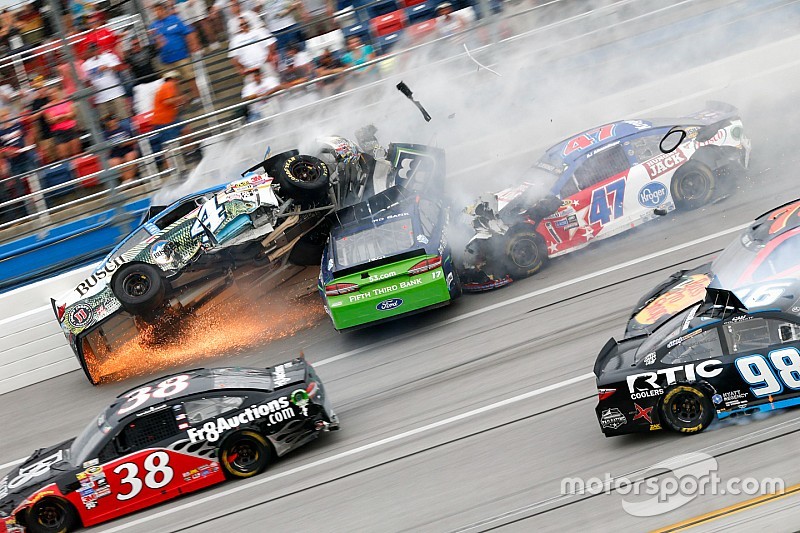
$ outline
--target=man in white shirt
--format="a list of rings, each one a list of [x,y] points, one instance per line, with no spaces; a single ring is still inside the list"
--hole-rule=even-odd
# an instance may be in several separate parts
[[[252,8],[252,2],[246,4],[237,0],[216,0],[212,7],[212,12],[219,12],[227,22],[226,28],[229,40],[233,38],[240,31],[239,26],[239,19],[242,17],[246,18],[251,29],[267,29],[263,19]]]
[[[124,67],[119,59],[114,53],[109,51],[101,52],[93,42],[87,49],[87,58],[83,64],[83,69],[96,93],[94,97],[94,102],[102,116],[111,115],[121,120],[129,117],[125,93],[119,73]]]
[[[239,71],[243,75],[255,68],[260,68],[266,77],[275,71],[270,63],[276,52],[276,39],[265,29],[253,29],[245,17],[239,17],[239,32],[235,34],[229,43],[229,56],[233,61]]]
[[[276,76],[264,76],[260,69],[253,69],[246,79],[242,92],[242,100],[253,100],[263,97],[267,97],[285,88]],[[280,106],[276,98],[269,97],[252,103],[248,106],[248,120],[249,122],[274,115],[280,112]]]

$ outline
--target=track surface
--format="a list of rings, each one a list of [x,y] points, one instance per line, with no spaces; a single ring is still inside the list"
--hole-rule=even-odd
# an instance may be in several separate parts
[[[796,87],[800,86],[800,65],[793,65],[800,42],[789,37],[779,47],[761,43],[696,70],[672,71],[658,85],[644,79],[614,93],[580,102],[556,121],[562,136],[600,121],[646,113],[667,115],[697,109],[705,99],[719,98],[739,105],[756,150],[751,176],[730,199],[696,211],[672,215],[582,252],[553,261],[541,274],[492,293],[464,297],[453,306],[377,328],[338,336],[325,321],[290,338],[214,360],[214,364],[268,365],[303,352],[317,364],[341,417],[343,431],[323,435],[317,442],[273,465],[267,473],[250,481],[227,484],[103,526],[98,530],[165,531],[243,531],[315,529],[325,531],[483,531],[499,526],[518,531],[629,528],[636,530],[657,528],[741,501],[741,496],[703,496],[669,514],[643,519],[624,513],[618,495],[561,497],[561,480],[566,476],[626,475],[681,453],[700,450],[718,457],[721,476],[783,477],[787,486],[800,482],[800,468],[794,455],[800,423],[797,411],[783,412],[741,425],[717,424],[703,434],[688,438],[665,433],[603,439],[595,418],[596,389],[588,375],[597,352],[610,335],[621,335],[629,310],[642,293],[676,270],[705,262],[734,237],[730,230],[772,207],[796,197],[797,137]],[[15,461],[36,447],[76,433],[110,398],[135,383],[119,383],[92,389],[77,372],[2,396],[0,463]],[[497,157],[512,167],[523,161],[516,151],[531,145],[524,135],[517,135]],[[458,168],[467,184],[481,184],[481,167],[475,163]],[[452,152],[471,153],[468,146],[453,148]],[[778,531],[792,523],[770,524]],[[798,9],[789,1],[789,14]]]

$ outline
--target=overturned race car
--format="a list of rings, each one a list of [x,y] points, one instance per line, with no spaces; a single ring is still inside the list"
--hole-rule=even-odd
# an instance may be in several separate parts
[[[675,209],[692,209],[720,199],[732,193],[749,164],[750,144],[736,109],[726,104],[710,102],[707,109],[684,118],[619,121],[583,132],[556,144],[530,169],[522,184],[480,198],[477,203],[467,208],[475,234],[466,246],[463,289],[474,291],[491,289],[538,272],[549,259],[583,248],[593,241],[616,235]]]

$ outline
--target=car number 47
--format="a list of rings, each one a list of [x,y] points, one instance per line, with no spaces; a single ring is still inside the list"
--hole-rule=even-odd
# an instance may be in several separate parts
[[[114,468],[113,472],[118,475],[125,473],[119,483],[130,486],[130,489],[126,492],[121,492],[117,495],[117,499],[121,501],[125,501],[136,497],[141,491],[144,486],[151,489],[157,490],[162,488],[169,484],[174,476],[174,472],[172,468],[168,466],[169,456],[166,452],[160,451],[152,453],[146,457],[143,464],[145,472],[143,480],[139,477],[139,467],[135,462],[123,463]]]

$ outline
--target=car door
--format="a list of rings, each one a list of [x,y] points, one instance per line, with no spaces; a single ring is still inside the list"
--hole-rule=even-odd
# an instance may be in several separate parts
[[[670,211],[674,209],[670,188],[671,179],[676,169],[688,160],[680,149],[668,154],[661,153],[661,143],[669,128],[658,128],[629,137],[623,141],[623,148],[631,162],[631,168],[628,174],[627,185],[628,194],[624,206],[627,214],[634,220],[645,221],[655,217],[653,209],[660,207]],[[668,149],[673,137],[668,137],[663,145]]]
[[[722,325],[726,347],[727,358],[734,370],[731,381],[737,384],[726,391],[721,391],[714,400],[719,406],[731,412],[742,411],[749,413],[756,410],[765,411],[800,404],[800,324],[784,316],[762,317],[745,316],[735,318]]]
[[[624,208],[626,188],[626,179],[630,163],[621,145],[617,142],[598,148],[579,158],[572,173],[563,184],[559,194],[563,203],[562,207],[556,215],[547,218],[540,224],[539,231],[548,242],[548,247],[551,255],[568,249],[581,247],[591,240],[604,237],[614,233],[624,223],[626,214]]]

